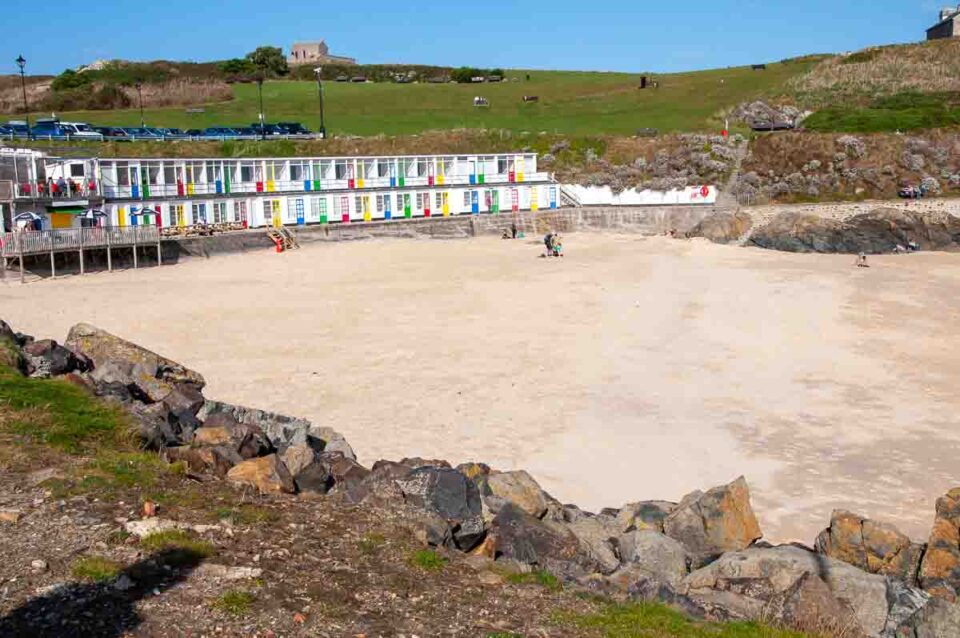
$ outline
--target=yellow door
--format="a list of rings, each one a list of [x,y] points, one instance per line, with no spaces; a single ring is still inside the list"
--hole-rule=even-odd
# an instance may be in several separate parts
[[[539,188],[534,186],[531,190],[531,210],[536,212],[539,208]]]
[[[280,200],[272,200],[271,205],[272,216],[273,226],[278,228],[283,225],[281,214],[281,205]]]
[[[67,229],[72,227],[73,215],[66,213],[50,213],[50,219],[51,225],[53,229]]]
[[[363,218],[365,222],[369,222],[372,220],[371,207],[370,196],[363,196]]]
[[[442,212],[443,216],[450,216],[449,199],[449,192],[442,192]]]

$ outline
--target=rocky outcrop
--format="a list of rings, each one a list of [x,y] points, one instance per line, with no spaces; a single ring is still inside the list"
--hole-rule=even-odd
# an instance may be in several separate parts
[[[881,208],[843,221],[795,212],[780,213],[767,223],[753,231],[748,242],[759,247],[790,252],[846,253],[864,253],[873,254],[893,252],[898,246],[906,247],[912,244],[922,250],[957,250],[960,246],[960,219],[946,215],[937,217],[893,208]]]
[[[705,493],[697,491],[687,495],[675,509],[664,519],[664,533],[682,544],[690,555],[695,565],[703,565],[724,552],[740,550],[748,547],[762,536],[759,525],[750,503],[749,489],[744,478],[740,477],[730,484],[712,489]]]
[[[405,500],[409,503],[438,514],[449,525],[452,539],[459,549],[468,551],[481,542],[485,533],[485,526],[483,522],[480,494],[475,483],[456,470],[429,466],[423,466],[415,469],[397,481]]]
[[[893,526],[863,518],[847,511],[835,511],[831,517],[830,526],[819,535],[815,544],[816,551],[831,558],[842,561],[869,572],[893,577],[916,586],[920,561],[925,548],[922,544],[914,543]]]
[[[738,211],[733,213],[725,212],[717,212],[706,217],[687,233],[687,237],[703,237],[715,243],[726,244],[737,242],[749,231],[753,224],[753,218],[748,214]]]
[[[507,503],[502,507],[493,521],[490,531],[493,556],[499,559],[512,561],[535,568],[542,569],[569,579],[574,579],[597,571],[599,566],[594,560],[582,552],[580,543],[573,534],[556,527],[551,527],[511,503]]]
[[[927,549],[921,564],[919,576],[921,586],[931,594],[952,602],[956,601],[960,590],[960,488],[955,488],[937,500],[935,521],[928,542]]]

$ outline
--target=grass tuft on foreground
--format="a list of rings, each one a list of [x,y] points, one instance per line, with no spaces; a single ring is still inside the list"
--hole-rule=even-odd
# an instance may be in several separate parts
[[[555,620],[562,626],[595,631],[605,638],[805,638],[805,634],[772,628],[751,622],[738,622],[721,624],[697,622],[663,605],[651,603],[632,603],[626,604],[608,603],[597,612],[585,615],[557,614]]]
[[[76,578],[98,583],[109,581],[116,577],[120,572],[122,568],[121,564],[113,560],[97,556],[88,556],[77,559],[71,566],[71,574]]]
[[[410,559],[410,564],[426,571],[439,571],[445,566],[448,560],[432,550],[420,550],[413,553]]]
[[[196,538],[185,530],[174,529],[153,533],[141,539],[140,544],[143,549],[152,552],[159,552],[169,550],[180,550],[202,558],[210,557],[215,551],[212,543]]]
[[[250,592],[239,590],[231,590],[224,593],[211,603],[212,607],[225,613],[232,616],[241,617],[248,614],[252,605],[256,601],[256,596]]]
[[[506,581],[515,584],[535,584],[546,588],[552,591],[558,591],[562,589],[562,584],[560,580],[548,571],[544,570],[538,570],[528,573],[517,573],[506,575]]]

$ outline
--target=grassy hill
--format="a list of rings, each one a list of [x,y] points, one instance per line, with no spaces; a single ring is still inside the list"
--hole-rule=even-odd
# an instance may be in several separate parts
[[[719,113],[749,99],[782,93],[786,82],[809,71],[816,63],[812,60],[770,64],[764,72],[744,67],[654,76],[660,83],[657,89],[638,90],[640,75],[616,73],[532,71],[528,82],[524,71],[511,71],[503,84],[464,85],[452,84],[372,84],[324,83],[328,132],[339,135],[404,135],[439,129],[478,128],[561,133],[570,135],[633,134],[640,128],[655,128],[661,131],[715,131],[722,125]],[[256,121],[259,110],[257,88],[255,84],[236,84],[232,101],[206,105],[202,113],[189,113],[183,108],[150,109],[146,113],[147,125],[198,129],[214,125],[247,125]],[[317,87],[314,82],[276,81],[263,85],[264,109],[268,121],[299,121],[315,130],[319,124]],[[140,125],[140,112],[135,109],[58,113],[62,119],[86,121],[97,124]],[[473,108],[471,99],[479,94],[489,99],[490,108]],[[540,103],[522,103],[523,95],[538,95]]]

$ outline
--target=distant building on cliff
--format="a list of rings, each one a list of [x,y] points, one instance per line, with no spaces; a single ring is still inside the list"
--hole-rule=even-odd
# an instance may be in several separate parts
[[[327,64],[353,65],[356,64],[356,60],[352,58],[333,55],[329,54],[329,48],[325,41],[321,40],[312,42],[295,42],[291,48],[291,53],[288,57],[288,65]]]
[[[938,23],[927,30],[927,40],[943,39],[956,37],[960,37],[960,4],[955,8],[948,7],[941,9]]]

